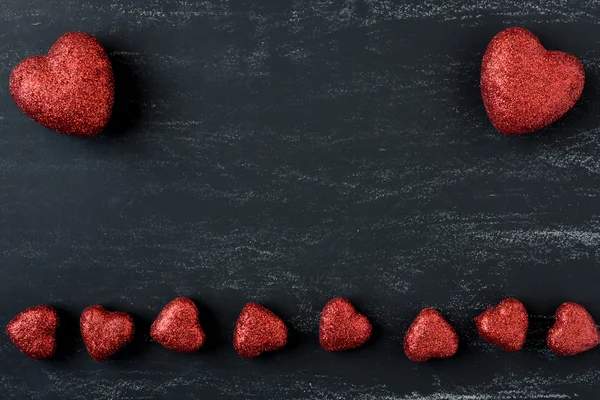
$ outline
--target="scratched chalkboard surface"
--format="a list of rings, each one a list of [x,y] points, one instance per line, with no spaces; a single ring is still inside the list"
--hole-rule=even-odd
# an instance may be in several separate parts
[[[29,360],[2,334],[0,338],[0,398],[7,399],[375,399],[400,400],[596,399],[600,386],[600,350],[565,359],[553,355],[545,346],[545,334],[561,301],[577,301],[600,320],[600,5],[599,1],[289,0],[0,0],[0,221],[0,325],[27,307],[46,302],[58,308],[63,321],[58,359],[44,362]],[[562,120],[538,133],[514,139],[497,133],[487,119],[479,91],[479,67],[487,43],[499,30],[516,25],[531,29],[548,48],[564,50],[579,57],[586,69],[586,86],[581,100]],[[108,50],[115,70],[117,98],[112,122],[105,133],[87,141],[47,131],[24,116],[9,97],[8,80],[12,68],[26,57],[45,53],[61,34],[77,30],[91,32]],[[133,343],[112,361],[97,364],[86,353],[78,331],[78,316],[86,306],[97,303],[133,314],[139,331]],[[246,301],[257,301],[279,313],[291,329],[291,341],[285,350],[252,361],[239,358],[230,342],[237,315]],[[202,322],[210,338],[205,348],[195,355],[175,354],[150,341],[147,328],[164,304],[178,295],[190,296],[200,305]],[[375,324],[374,337],[365,348],[342,354],[326,354],[318,345],[318,320],[323,303],[335,296],[349,297]],[[402,353],[402,333],[425,305],[438,308],[459,331],[462,348],[453,360],[412,364]],[[504,353],[479,340],[471,318],[508,295],[522,299],[532,315],[527,348],[516,354]]]

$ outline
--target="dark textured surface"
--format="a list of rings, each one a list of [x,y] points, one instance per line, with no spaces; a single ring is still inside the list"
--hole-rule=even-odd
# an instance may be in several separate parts
[[[0,161],[1,325],[29,306],[46,302],[59,307],[64,323],[59,361],[38,362],[25,358],[4,335],[0,340],[0,398],[29,399],[259,399],[464,400],[598,398],[600,350],[560,359],[545,348],[544,336],[557,306],[566,299],[581,303],[599,320],[600,170],[600,30],[598,1],[498,1],[279,0],[261,1],[107,0],[0,0]],[[530,28],[548,48],[561,49],[581,58],[588,76],[582,99],[566,117],[540,134],[514,139],[496,133],[486,117],[478,87],[480,61],[489,39],[511,24]],[[10,71],[23,58],[46,51],[59,36],[69,30],[88,30],[108,48],[116,73],[116,112],[107,134],[87,141],[54,134],[30,121],[14,105],[7,90]],[[115,361],[99,364],[88,357],[78,334],[78,315],[86,306],[97,303],[135,315],[139,336]],[[235,355],[230,336],[238,314],[247,300],[260,302],[281,316],[292,330],[288,349],[253,361]],[[167,302],[179,295],[197,300],[209,341],[197,355],[176,354],[148,341],[149,324]],[[401,335],[423,306],[437,307],[459,331],[462,350],[451,360],[414,365],[403,356]],[[326,354],[318,345],[319,312],[334,295],[347,297],[374,322],[374,338],[366,348],[343,354]],[[505,354],[477,338],[472,318],[507,295],[523,299],[532,316],[530,337],[522,353]]]

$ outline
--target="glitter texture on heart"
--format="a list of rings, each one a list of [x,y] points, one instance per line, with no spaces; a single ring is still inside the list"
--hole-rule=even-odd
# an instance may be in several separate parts
[[[29,308],[20,313],[9,322],[6,329],[6,332],[12,342],[25,354],[29,357],[36,360],[49,359],[55,354],[56,348],[56,331],[59,325],[59,319],[56,310],[52,307],[45,305],[40,305]]]
[[[454,329],[443,317],[439,312],[431,308],[425,308],[419,314],[410,326],[404,339],[404,351],[406,355],[411,361],[418,362],[424,362],[434,358],[439,359],[445,359],[454,356],[458,349],[459,342],[458,337]]]
[[[85,137],[93,136],[101,132],[109,121],[114,100],[114,81],[112,68],[107,53],[99,42],[89,34],[81,32],[71,32],[60,37],[50,50],[46,56],[34,56],[23,61],[12,71],[9,84],[12,97],[21,110],[36,122],[50,129],[63,134]]]
[[[481,337],[486,341],[506,351],[513,352],[521,350],[525,343],[529,322],[529,318],[525,307],[522,302],[513,298],[502,300],[496,307],[490,307],[474,319],[478,331]]]
[[[197,307],[191,299],[184,297],[179,297],[168,303],[162,310],[152,325],[150,332],[152,338],[166,348],[175,351],[185,353],[195,352],[203,346],[206,336],[199,322],[199,312]]]
[[[344,298],[334,298],[327,303],[323,309],[320,320],[319,335],[319,340],[322,348],[327,351],[332,352],[342,351],[362,346],[368,340],[371,335],[372,327],[368,319],[363,315],[358,313],[350,301]]]
[[[547,343],[549,348],[558,355],[565,356],[572,356],[589,350],[597,346],[600,342],[600,334],[596,325],[592,317],[584,307],[576,303],[570,302],[565,302],[557,309],[555,323],[547,335]]]
[[[280,349],[286,345],[288,337],[288,332],[287,328],[281,319],[271,311],[264,307],[256,303],[251,302],[245,305],[240,314],[235,327],[233,340],[234,348],[240,356],[248,358],[253,358],[258,356],[264,352],[273,351]]]
[[[526,134],[540,129],[556,121],[574,106],[583,91],[585,76],[583,65],[575,56],[559,51],[547,51],[534,34],[524,28],[508,28],[495,36],[491,41],[483,57],[480,82],[483,101],[490,120],[498,131],[508,135]]]
[[[112,312],[99,305],[95,305],[86,308],[82,313],[80,319],[80,329],[85,346],[88,352],[93,359],[100,362],[107,360],[111,357],[119,350],[133,339],[134,333],[134,322],[131,316],[124,312]]]

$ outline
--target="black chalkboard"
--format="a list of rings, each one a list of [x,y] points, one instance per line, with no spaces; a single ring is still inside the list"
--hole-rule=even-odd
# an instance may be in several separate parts
[[[45,303],[58,307],[63,320],[59,358],[41,363],[24,357],[3,334],[0,340],[0,397],[7,399],[337,399],[473,400],[598,398],[600,350],[561,359],[545,348],[544,337],[560,302],[578,301],[600,320],[600,206],[600,26],[598,1],[563,1],[219,0],[0,0],[0,210],[1,326],[28,306]],[[531,29],[548,48],[564,50],[579,57],[586,69],[586,86],[581,100],[564,118],[541,132],[523,137],[506,137],[496,132],[488,121],[479,92],[479,67],[487,43],[499,30],[516,25]],[[9,71],[25,57],[45,53],[60,35],[77,29],[94,34],[108,50],[115,70],[117,100],[113,120],[104,134],[89,140],[61,136],[33,123],[14,105],[8,90]],[[113,361],[97,364],[87,355],[78,332],[79,312],[96,302],[134,315],[139,332],[133,344]],[[241,359],[233,350],[230,337],[238,313],[247,301],[258,301],[280,314],[293,332],[286,350],[254,360]],[[148,326],[165,303],[182,294],[198,302],[210,343],[195,355],[177,355],[148,340]],[[330,355],[319,348],[317,334],[320,309],[333,296],[348,296],[375,324],[374,338],[365,349]],[[455,359],[415,365],[402,354],[402,334],[423,306],[437,307],[459,331],[462,346]],[[507,296],[519,297],[531,313],[530,337],[524,351],[512,355],[499,351],[477,338],[472,317]]]

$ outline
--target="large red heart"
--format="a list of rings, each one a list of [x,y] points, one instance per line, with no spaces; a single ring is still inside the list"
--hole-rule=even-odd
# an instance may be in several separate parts
[[[347,350],[361,346],[369,339],[372,331],[372,327],[367,317],[357,312],[349,300],[342,298],[336,298],[329,301],[323,308],[320,321],[319,336],[320,343],[323,349],[331,352]]]
[[[267,351],[275,351],[285,346],[288,338],[288,332],[287,328],[281,319],[267,308],[255,303],[247,303],[242,310],[235,326],[233,342],[234,348],[239,355],[248,358],[254,358]]]
[[[131,316],[124,312],[111,312],[99,305],[95,305],[86,308],[82,313],[80,319],[80,328],[83,340],[87,350],[91,357],[97,361],[104,361],[108,359],[126,344],[132,340],[134,335],[134,322]]]
[[[557,309],[555,323],[548,333],[547,339],[547,343],[550,349],[555,353],[562,356],[572,356],[589,350],[597,346],[600,342],[600,334],[596,325],[592,317],[584,307],[576,303],[570,302],[565,302]]]
[[[12,342],[24,353],[31,358],[39,360],[51,358],[54,354],[56,349],[56,333],[59,323],[58,315],[55,309],[46,305],[39,305],[30,308],[20,313],[8,323],[6,330],[7,334]]]
[[[413,322],[409,328],[404,339],[404,351],[406,355],[411,361],[422,362],[435,358],[443,359],[453,357],[458,349],[459,342],[457,334],[453,328],[443,317],[438,311],[430,308],[424,308]]]
[[[194,352],[201,348],[204,343],[206,336],[199,322],[199,312],[197,307],[191,299],[184,297],[179,297],[168,303],[162,310],[151,326],[150,334],[153,339],[168,349],[185,353]]]
[[[106,52],[99,42],[89,34],[80,32],[70,32],[59,38],[46,56],[37,56],[26,59],[13,70],[10,79],[10,91],[14,100],[24,113],[43,126],[60,133],[85,137],[96,135],[102,131],[109,121],[114,99],[114,89],[113,74],[110,61]]]
[[[481,73],[481,89],[484,104],[491,122],[498,131],[508,135],[529,133],[542,128],[554,122],[567,112],[578,100],[583,90],[585,78],[583,65],[576,57],[563,52],[546,50],[535,35],[526,29],[518,28],[508,28],[495,36],[490,42],[483,58]]]
[[[523,348],[526,338],[529,322],[527,311],[523,303],[518,300],[513,298],[502,300],[496,307],[490,307],[474,319],[476,326],[481,337],[486,341],[497,346],[506,351],[512,352],[521,350]]]

